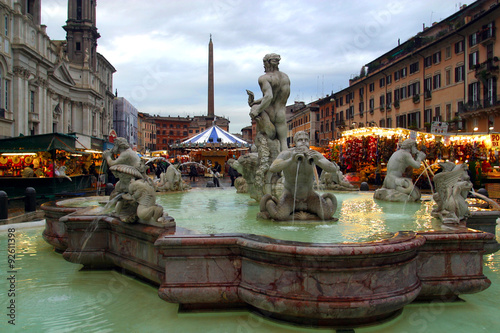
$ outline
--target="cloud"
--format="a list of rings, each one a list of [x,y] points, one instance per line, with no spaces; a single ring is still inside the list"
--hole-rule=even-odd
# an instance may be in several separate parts
[[[262,57],[269,52],[278,53],[283,57],[279,68],[291,78],[291,93],[288,103],[298,100],[308,102],[347,87],[349,78],[358,74],[362,66],[397,46],[398,38],[402,43],[422,30],[422,25],[430,26],[432,22],[442,20],[458,10],[457,5],[449,2],[399,0],[395,1],[376,0],[352,1],[330,0],[249,1],[243,0],[201,0],[169,1],[108,0],[97,2],[97,26],[101,37],[98,41],[98,51],[115,66],[114,85],[119,95],[129,100],[142,112],[166,115],[201,115],[207,113],[208,51],[209,37],[212,33],[214,43],[215,113],[230,118],[230,132],[237,132],[250,124],[246,99],[246,88],[260,95],[257,79],[263,74]],[[42,4],[42,18],[51,39],[65,39],[65,32],[62,28],[67,18],[67,0],[45,0]]]

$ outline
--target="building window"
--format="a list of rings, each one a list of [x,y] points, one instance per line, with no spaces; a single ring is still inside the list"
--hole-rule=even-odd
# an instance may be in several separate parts
[[[427,122],[429,125],[432,121],[432,109],[425,109],[424,112],[424,126]]]
[[[387,118],[387,123],[386,127],[388,128],[392,128],[392,118]]]
[[[469,69],[475,69],[473,68],[477,65],[479,65],[479,51],[476,51],[470,54],[469,55]]]
[[[387,85],[390,85],[392,82],[392,75],[390,74],[386,77],[386,81]]]
[[[434,121],[442,121],[440,112],[440,108],[439,106],[435,108],[435,114]]]
[[[479,82],[475,82],[468,85],[468,92],[469,104],[473,104],[479,102]]]
[[[380,105],[381,108],[385,106],[385,95],[381,95],[379,99]]]
[[[401,78],[405,78],[407,75],[407,68],[405,67],[400,70]]]
[[[465,76],[464,69],[464,65],[460,66],[455,68],[455,82],[459,82],[463,81]]]
[[[409,85],[408,86],[408,97],[411,97],[415,95],[419,95],[420,93],[420,86],[419,82],[416,82]]]
[[[445,73],[445,77],[446,83],[447,86],[451,84],[451,71],[450,69],[446,69]]]
[[[364,103],[362,100],[359,104],[359,110],[361,114],[364,112]]]
[[[433,54],[433,64],[436,64],[441,62],[441,51],[439,51]]]
[[[396,116],[396,126],[402,128],[406,128],[406,115],[399,115],[401,116]]]
[[[478,42],[478,33],[476,32],[472,33],[474,34],[469,35],[469,47],[471,47],[477,44]]]
[[[493,44],[488,44],[486,47],[487,57],[485,58],[490,59],[494,57],[494,44],[492,43]]]
[[[462,40],[456,43],[455,44],[455,52],[456,54],[460,53],[464,51],[464,41]]]
[[[424,92],[428,92],[432,90],[432,77],[429,77],[424,80]]]
[[[419,62],[415,62],[415,63],[410,64],[410,75],[414,73],[419,71]]]
[[[384,87],[385,85],[385,77],[384,77],[380,79],[379,82],[379,87]]]
[[[370,83],[369,87],[369,91],[372,92],[375,90],[374,83]]]
[[[9,110],[9,100],[10,82],[7,80],[4,81],[5,96],[4,101],[4,105],[5,109]]]
[[[35,93],[34,91],[30,91],[30,112],[34,113],[35,111]]]
[[[405,99],[407,96],[407,94],[406,87],[402,87],[401,89],[400,87],[400,95],[401,99]]]
[[[441,86],[441,75],[439,74],[435,74],[437,75],[433,76],[433,89],[439,89]]]
[[[453,119],[452,115],[451,104],[446,104],[446,121],[451,121]]]
[[[81,43],[80,42],[76,42],[76,51],[81,51]]]
[[[392,103],[392,92],[388,92],[386,95],[386,102],[388,107],[390,107]]]
[[[400,100],[400,91],[399,89],[395,89],[394,92],[394,100],[395,102]]]
[[[491,106],[495,105],[496,101],[496,95],[497,79],[496,77],[492,77],[487,80],[487,81],[485,85],[484,92],[485,106]]]
[[[414,112],[407,115],[407,121],[408,127],[415,128],[420,128],[420,112]]]
[[[369,101],[369,105],[370,111],[374,109],[374,100],[372,97]]]
[[[429,57],[425,57],[424,60],[424,67],[426,67],[426,68],[431,66],[432,64],[432,56],[427,56]]]
[[[395,71],[394,73],[394,77],[395,81],[398,81],[400,78],[400,71]]]
[[[447,46],[445,49],[445,55],[446,59],[447,59],[451,58],[451,46]]]
[[[5,36],[8,37],[9,29],[9,19],[8,15],[5,15],[4,18],[4,22],[5,28],[4,33],[5,31]]]

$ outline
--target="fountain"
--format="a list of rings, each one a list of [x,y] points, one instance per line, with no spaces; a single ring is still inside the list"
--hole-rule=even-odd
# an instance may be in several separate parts
[[[165,223],[166,215],[159,215],[159,206],[174,210],[173,194],[165,194],[161,206],[156,204],[156,193],[141,173],[141,166],[121,158],[128,150],[116,151],[120,154],[114,161],[110,152],[104,154],[111,166],[117,165],[115,172],[121,172],[119,191],[126,202],[115,206],[114,213],[104,214],[102,207],[93,206],[79,209],[54,221],[48,220],[44,236],[64,229],[67,244],[65,249],[59,237],[46,237],[47,241],[62,250],[64,259],[88,268],[120,268],[133,273],[159,286],[158,295],[167,302],[179,304],[181,310],[252,309],[266,317],[303,325],[340,327],[372,324],[399,314],[405,306],[416,300],[455,301],[460,295],[481,292],[492,284],[483,273],[483,254],[488,243],[495,242],[493,233],[467,228],[461,221],[450,225],[439,223],[417,231],[382,232],[379,237],[360,241],[321,239],[312,237],[309,241],[266,236],[281,228],[317,228],[321,234],[328,228],[335,232],[343,224],[342,211],[336,213],[337,199],[344,206],[343,196],[328,192],[320,194],[312,190],[314,163],[329,172],[337,172],[336,166],[307,148],[307,135],[297,132],[295,149],[281,149],[279,125],[272,123],[269,108],[279,109],[277,104],[266,104],[265,92],[261,101],[255,101],[249,96],[253,117],[258,118],[259,142],[258,152],[238,162],[246,170],[243,174],[253,189],[250,194],[260,205],[254,209],[253,221],[257,227],[264,225],[271,232],[247,230],[234,221],[232,231],[218,231],[218,222],[214,222],[205,230],[183,227],[172,219]],[[387,185],[388,190],[402,189],[412,199],[417,191],[401,177],[393,173],[395,186]],[[208,196],[208,209],[217,215],[217,195]],[[284,175],[282,195],[276,195],[280,170]],[[263,58],[277,69],[278,56],[273,54]],[[88,226],[93,223],[95,228],[91,237],[84,237]],[[178,203],[179,216],[186,211],[187,203]],[[135,209],[123,215],[121,206],[127,204]],[[256,220],[258,208],[262,217],[279,221]],[[203,201],[189,200],[190,209]],[[231,205],[232,214],[237,217],[238,207]],[[263,88],[266,79],[264,75],[259,81]],[[288,81],[282,76],[285,93]],[[401,204],[391,202],[393,210]],[[264,170],[260,163],[255,161],[266,161]],[[231,216],[217,218],[228,219],[231,226]],[[314,223],[310,223],[310,215],[314,215]],[[192,191],[178,196],[192,195]],[[269,121],[276,129],[270,130]],[[370,208],[378,204],[371,201]],[[118,195],[112,192],[111,199]]]

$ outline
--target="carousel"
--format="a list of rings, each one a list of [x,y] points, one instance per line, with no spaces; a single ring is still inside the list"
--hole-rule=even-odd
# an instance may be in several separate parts
[[[234,135],[229,133],[216,125],[213,126],[198,134],[178,144],[172,146],[178,156],[187,156],[189,161],[199,163],[209,168],[213,166],[217,162],[222,166],[222,173],[224,173],[226,163],[228,159],[232,158],[236,159],[245,154],[249,151],[250,144],[244,140]]]

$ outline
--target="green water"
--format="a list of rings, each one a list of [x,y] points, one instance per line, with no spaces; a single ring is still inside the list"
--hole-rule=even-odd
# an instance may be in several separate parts
[[[208,234],[217,233],[232,233],[237,232],[264,235],[277,239],[319,243],[355,242],[379,239],[388,237],[392,233],[402,230],[424,230],[440,228],[440,223],[429,215],[432,206],[432,202],[406,204],[377,201],[373,201],[373,193],[363,192],[335,192],[338,202],[338,208],[334,216],[340,220],[333,222],[320,222],[310,223],[297,221],[291,222],[276,222],[257,220],[256,217],[259,210],[258,204],[246,194],[237,194],[233,188],[211,189],[202,189],[196,188],[186,193],[175,193],[159,195],[157,201],[169,215],[174,217],[178,226],[184,227]]]
[[[0,230],[0,297],[2,312],[0,319],[0,332],[205,332],[215,332],[336,332],[331,329],[312,329],[277,323],[245,311],[229,312],[177,314],[177,305],[166,303],[157,296],[157,288],[116,271],[80,271],[81,266],[67,262],[41,238],[42,228],[23,229],[16,225],[15,297],[8,297],[9,288],[7,258],[7,233]],[[450,303],[411,304],[405,307],[402,315],[384,324],[356,329],[359,333],[380,332],[409,332],[497,332],[500,324],[500,254],[485,256],[484,273],[492,280],[492,286],[479,294],[461,296],[465,302]],[[7,307],[11,299],[15,299],[16,311],[15,326],[8,324]]]

